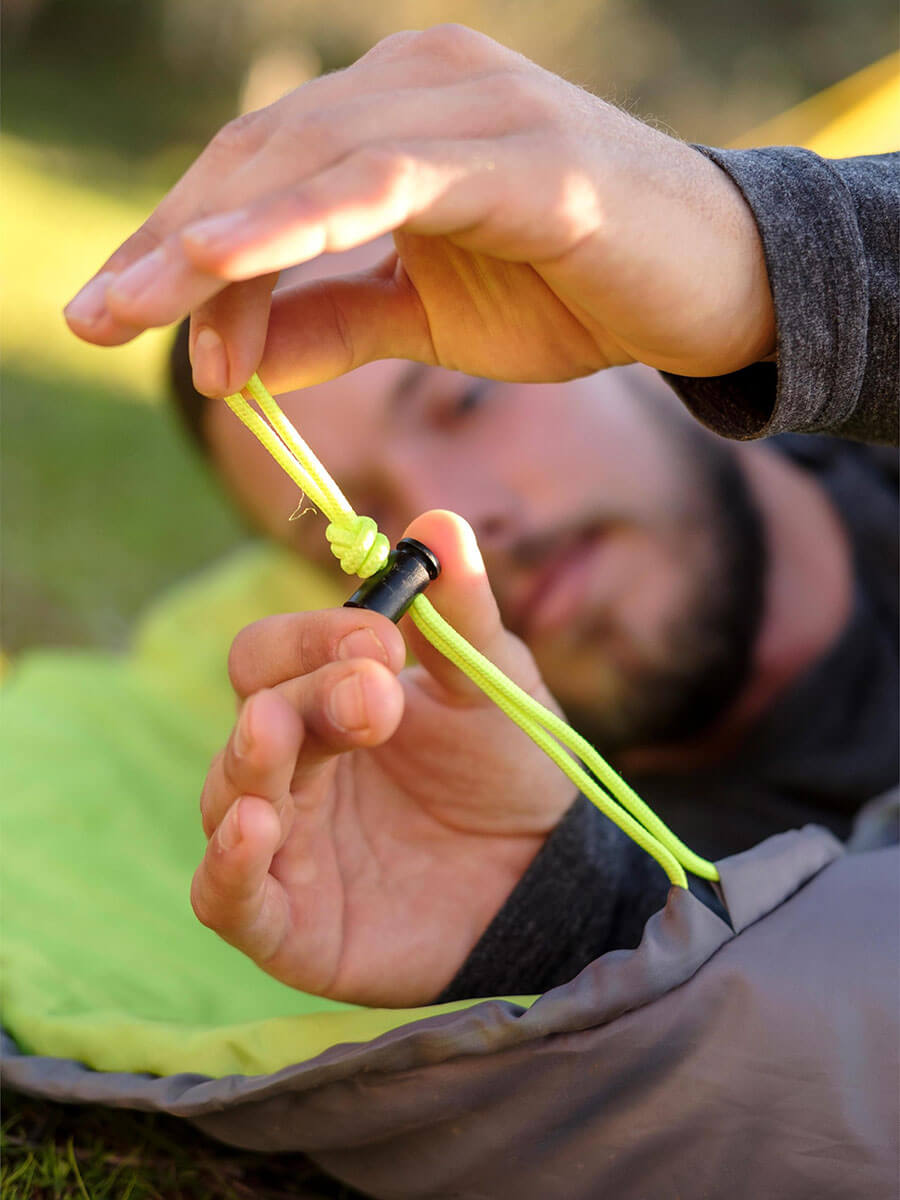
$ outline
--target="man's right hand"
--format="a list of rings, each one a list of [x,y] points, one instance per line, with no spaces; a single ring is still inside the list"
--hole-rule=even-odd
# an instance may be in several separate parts
[[[229,668],[243,708],[227,745],[211,766],[200,805],[209,842],[191,889],[198,918],[276,977],[304,991],[379,1007],[427,1004],[449,983],[573,799],[571,783],[515,725],[410,626],[407,633],[420,665],[404,670],[405,648],[399,629],[377,614],[354,608],[267,618],[238,635]],[[501,623],[470,528],[450,513],[434,512],[417,519],[407,532],[436,550],[443,573],[428,591],[439,609],[467,638],[541,702],[553,706],[529,652]]]
[[[773,353],[774,314],[760,239],[750,210],[730,178],[700,152],[649,127],[472,30],[450,26],[389,37],[347,70],[320,78],[224,128],[148,219],[115,253],[66,312],[72,330],[87,341],[109,346],[191,313],[195,386],[212,396],[242,388],[256,367],[275,393],[324,381],[376,358],[408,358],[502,380],[558,381],[635,360],[681,375],[723,375]],[[270,320],[271,291],[277,272],[327,251],[359,247],[393,231],[397,254],[363,275],[302,286],[278,297]]]

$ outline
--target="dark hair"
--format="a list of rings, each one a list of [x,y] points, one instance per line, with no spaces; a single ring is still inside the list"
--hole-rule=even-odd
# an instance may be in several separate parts
[[[210,400],[194,389],[189,353],[189,337],[190,321],[187,317],[178,327],[169,351],[168,364],[168,378],[169,390],[181,423],[192,441],[204,455],[209,456],[210,448],[205,427],[205,417]]]

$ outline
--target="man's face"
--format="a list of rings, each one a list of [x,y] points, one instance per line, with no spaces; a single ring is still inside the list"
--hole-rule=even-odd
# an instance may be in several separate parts
[[[695,718],[685,708],[720,704],[742,679],[757,614],[742,615],[754,602],[762,562],[740,562],[745,528],[733,528],[734,491],[744,486],[731,449],[694,424],[655,373],[633,366],[572,382],[548,385],[499,383],[401,361],[382,361],[330,382],[280,397],[283,408],[360,513],[371,515],[393,543],[413,516],[437,506],[457,511],[474,526],[505,624],[529,644],[549,686],[572,716],[607,748],[684,734]],[[299,500],[295,486],[223,405],[211,405],[207,423],[213,455],[230,488],[260,526],[309,557],[332,564],[322,516],[310,513],[290,522]],[[747,496],[740,494],[738,506],[744,521]],[[695,724],[711,714],[697,712]]]

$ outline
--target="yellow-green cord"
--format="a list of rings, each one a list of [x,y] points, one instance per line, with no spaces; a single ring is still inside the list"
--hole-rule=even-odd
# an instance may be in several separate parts
[[[424,595],[418,595],[408,613],[427,641],[459,668],[548,755],[586,797],[659,863],[672,883],[686,888],[685,870],[712,882],[719,879],[716,867],[687,848],[581,735],[513,682],[454,629]],[[262,413],[256,411],[241,393],[226,397],[226,402],[312,502],[330,518],[326,535],[345,572],[367,578],[383,566],[391,549],[371,518],[360,517],[255,374],[245,389]],[[592,775],[571,756],[579,758]]]

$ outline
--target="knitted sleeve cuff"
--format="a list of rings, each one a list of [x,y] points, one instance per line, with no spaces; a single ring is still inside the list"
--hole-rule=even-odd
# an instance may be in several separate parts
[[[755,150],[721,150],[698,146],[701,151],[729,175],[749,203],[760,233],[775,307],[777,334],[777,363],[757,363],[728,376],[705,378],[666,377],[697,418],[720,434],[737,439],[750,439],[789,431],[818,432],[839,428],[851,418],[859,397],[865,371],[868,331],[869,281],[866,255],[853,196],[837,166],[803,149],[778,147]]]
[[[458,972],[434,1003],[466,998],[539,993],[570,980],[592,960],[611,948],[629,948],[637,945],[648,917],[664,905],[670,884],[661,868],[582,796],[578,796]]]

